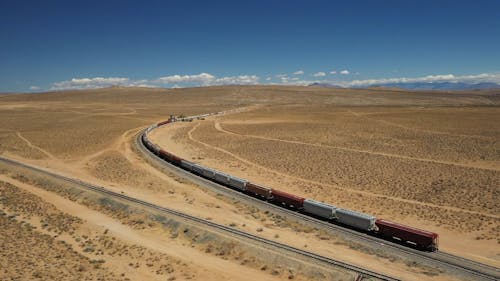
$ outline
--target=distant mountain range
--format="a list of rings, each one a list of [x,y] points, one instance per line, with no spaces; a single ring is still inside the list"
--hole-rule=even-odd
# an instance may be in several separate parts
[[[460,82],[431,82],[433,83],[425,82],[417,82],[413,83],[397,83],[375,84],[366,87],[375,87],[394,88],[398,88],[412,90],[463,90],[486,89],[500,89],[500,85],[495,83],[478,83],[472,84]],[[307,85],[312,87],[335,88],[342,88],[341,86],[325,83],[321,83],[317,82],[319,83],[314,83]]]
[[[327,83],[322,83],[317,82],[310,84],[307,86],[314,87],[331,88],[342,88],[341,86],[329,84]]]

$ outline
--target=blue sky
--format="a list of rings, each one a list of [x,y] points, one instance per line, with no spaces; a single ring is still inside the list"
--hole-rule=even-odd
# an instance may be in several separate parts
[[[237,84],[306,84],[313,81],[326,81],[347,86],[366,85],[380,81],[398,81],[403,78],[418,81],[461,81],[470,82],[487,81],[500,83],[500,1],[315,1],[54,1],[12,1],[0,0],[0,92],[33,91],[73,88],[89,88],[113,85],[175,87],[239,83]]]

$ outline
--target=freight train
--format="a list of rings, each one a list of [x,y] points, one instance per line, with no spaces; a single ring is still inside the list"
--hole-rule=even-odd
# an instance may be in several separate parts
[[[171,153],[164,150],[149,140],[148,134],[156,128],[173,122],[182,121],[191,121],[195,119],[201,119],[217,113],[187,117],[180,119],[170,118],[170,119],[151,126],[146,129],[141,138],[143,143],[148,150],[152,152],[160,158],[176,166],[202,177],[219,184],[286,208],[296,210],[310,216],[383,238],[387,240],[393,241],[427,251],[438,251],[438,234],[433,232],[423,230],[382,219],[378,219],[373,216],[351,210],[340,208],[333,205],[305,198],[272,188],[267,187],[256,183],[221,172],[181,158]]]

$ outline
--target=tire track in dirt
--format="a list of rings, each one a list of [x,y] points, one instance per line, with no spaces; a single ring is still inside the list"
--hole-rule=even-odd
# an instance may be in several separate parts
[[[16,131],[16,135],[22,140],[30,147],[34,149],[39,151],[49,157],[50,159],[55,160],[59,160],[59,159],[49,152],[35,145],[30,141],[26,138],[21,135],[20,131]]]
[[[85,164],[107,152],[113,151],[117,151],[121,153],[121,152],[126,150],[125,146],[130,137],[129,134],[134,133],[141,129],[145,127],[146,126],[138,126],[140,127],[133,128],[128,130],[123,133],[113,141],[110,145],[105,148],[78,160],[77,162],[81,165],[85,165]]]
[[[374,118],[373,117],[369,117],[363,114],[357,113],[351,110],[348,110],[348,112],[357,117],[371,120],[384,124],[404,129],[406,130],[422,132],[439,135],[444,135],[458,137],[474,138],[491,140],[495,140],[495,138],[493,137],[489,137],[476,135],[458,134],[451,133],[445,132],[440,132],[436,131],[410,127],[393,122],[388,121]]]
[[[142,170],[163,180],[170,185],[176,186],[179,185],[179,182],[172,178],[166,175],[162,172],[156,169],[151,169],[150,165],[144,162],[142,158],[138,157],[137,153],[134,152],[132,148],[132,140],[137,132],[138,132],[144,128],[144,126],[134,128],[130,129],[124,132],[111,144],[106,148],[89,155],[82,159],[79,159],[76,163],[76,167],[80,167],[80,171],[86,171],[86,165],[91,163],[95,159],[99,157],[108,152],[118,152],[122,156],[132,165],[137,168]],[[92,174],[86,173],[89,177],[94,177]]]
[[[273,174],[279,175],[284,177],[302,182],[319,185],[344,191],[350,193],[355,193],[371,197],[387,199],[412,204],[426,206],[446,210],[457,212],[462,212],[470,214],[480,215],[491,218],[500,219],[500,215],[496,215],[492,214],[474,211],[449,206],[445,206],[413,200],[374,193],[344,187],[301,178],[286,174],[280,172],[250,161],[222,148],[206,143],[193,137],[193,133],[202,123],[198,123],[190,129],[187,133],[189,140],[211,149],[224,153],[242,162]]]
[[[446,161],[424,158],[420,158],[388,153],[370,151],[337,146],[309,143],[305,142],[266,137],[256,135],[246,134],[242,134],[232,131],[223,128],[220,122],[215,122],[215,129],[221,132],[238,136],[259,139],[263,140],[281,142],[295,144],[317,147],[342,150],[352,152],[362,153],[366,154],[382,156],[416,161],[432,163],[437,164],[450,165],[469,168],[488,170],[496,171],[500,171],[500,168],[481,167],[479,166]]]

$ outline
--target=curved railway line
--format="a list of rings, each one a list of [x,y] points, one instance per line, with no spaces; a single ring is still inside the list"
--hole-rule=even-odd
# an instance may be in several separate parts
[[[376,249],[391,252],[403,257],[420,262],[454,273],[469,280],[500,280],[500,269],[495,267],[484,264],[441,251],[435,252],[425,252],[379,238],[375,236],[353,230],[308,216],[256,198],[229,188],[194,174],[165,161],[146,148],[141,139],[143,132],[139,133],[135,141],[137,148],[158,166],[165,168],[176,175],[184,178],[212,191],[223,194],[231,198],[247,202],[252,205],[271,210],[275,213],[291,218],[300,222],[305,222],[313,226],[324,229],[348,239]]]
[[[374,278],[380,280],[394,281],[399,279],[359,267],[303,250],[284,244],[257,236],[237,229],[222,225],[177,211],[150,203],[142,200],[109,190],[102,187],[90,184],[77,179],[71,178],[22,163],[11,159],[5,158],[0,156],[0,161],[12,165],[17,166],[76,185],[81,188],[92,191],[96,193],[123,200],[127,202],[145,207],[179,218],[207,226],[211,228],[216,229],[240,238],[248,239],[261,244],[269,246],[305,257],[321,263],[328,266],[333,266],[358,273],[356,280],[362,280],[366,278]]]

